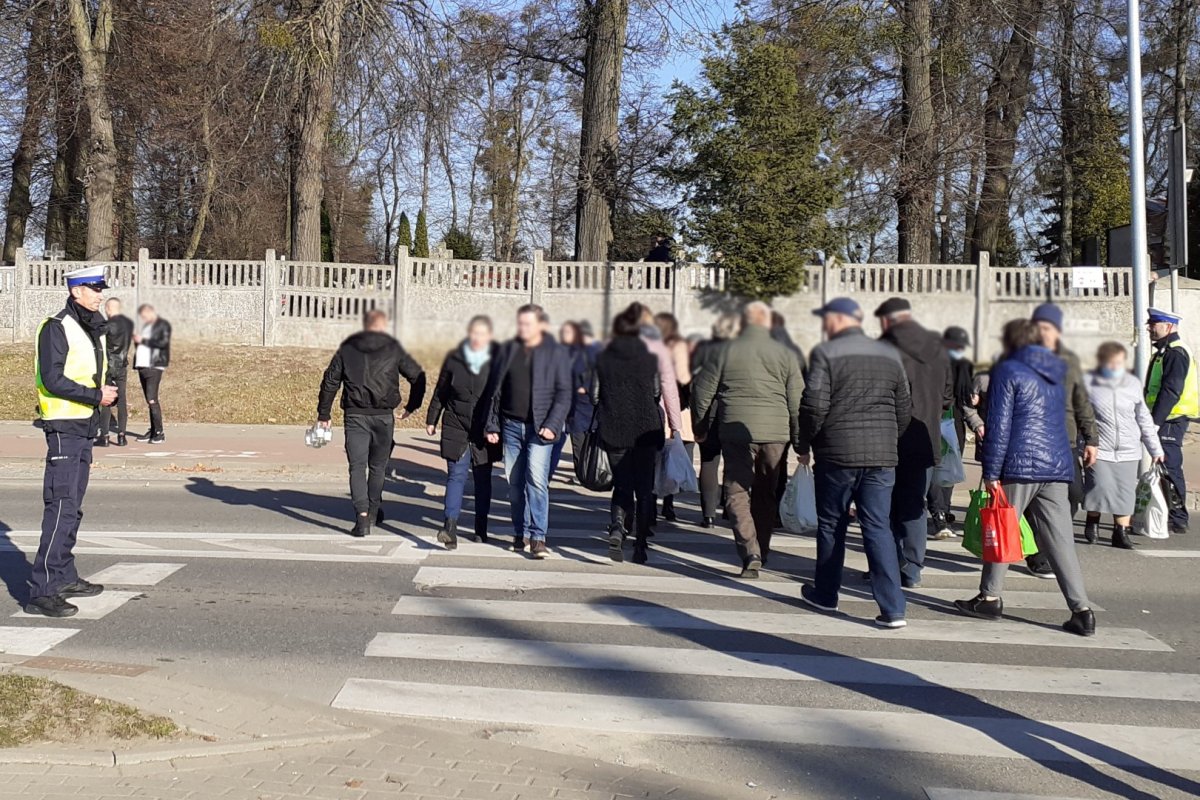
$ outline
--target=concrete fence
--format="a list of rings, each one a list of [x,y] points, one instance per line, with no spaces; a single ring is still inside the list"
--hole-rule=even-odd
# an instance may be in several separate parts
[[[462,336],[467,321],[477,313],[492,316],[500,336],[512,335],[516,309],[530,301],[545,306],[554,322],[586,319],[600,332],[622,307],[636,300],[656,309],[675,313],[684,333],[707,332],[718,313],[739,310],[742,301],[728,293],[726,269],[716,265],[625,262],[580,263],[544,261],[539,250],[529,263],[504,263],[443,258],[414,259],[401,247],[396,266],[287,261],[268,251],[263,260],[234,261],[151,259],[143,249],[137,261],[110,264],[110,295],[119,297],[130,307],[149,302],[171,321],[179,338],[253,346],[291,345],[330,348],[359,327],[363,312],[381,308],[395,319],[395,333],[410,347],[449,347]],[[1066,307],[1068,339],[1084,355],[1105,339],[1133,341],[1132,284],[1128,268],[1105,268],[1101,288],[1075,288],[1072,269],[991,268],[985,260],[978,264],[942,265],[834,264],[809,267],[796,294],[776,299],[773,306],[787,318],[792,336],[806,349],[820,341],[819,326],[810,311],[834,296],[855,297],[868,315],[885,299],[899,295],[911,299],[916,317],[932,330],[958,324],[972,333],[978,358],[988,360],[998,349],[1000,328],[1009,320],[1027,315],[1049,295]],[[15,267],[0,268],[0,341],[30,341],[39,320],[61,308],[65,294],[63,273],[82,266],[79,262],[31,261],[19,250]],[[1189,283],[1181,293],[1181,310],[1200,309],[1200,290]],[[867,321],[868,333],[879,332],[873,320]]]

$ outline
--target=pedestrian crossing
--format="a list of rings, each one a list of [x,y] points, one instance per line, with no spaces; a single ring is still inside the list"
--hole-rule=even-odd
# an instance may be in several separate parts
[[[932,563],[962,562],[964,570],[927,571],[927,586],[908,592],[910,625],[902,631],[880,631],[870,623],[876,612],[868,585],[854,580],[851,556],[839,614],[813,614],[799,603],[800,575],[811,571],[812,539],[782,536],[762,581],[735,580],[727,533],[673,532],[665,525],[652,545],[650,566],[611,563],[591,532],[553,537],[554,559],[535,564],[495,546],[462,542],[458,551],[430,557],[416,570],[413,593],[397,598],[388,624],[365,642],[361,671],[346,679],[331,704],[340,709],[422,719],[550,731],[570,729],[572,737],[639,736],[854,748],[883,752],[1078,763],[1128,769],[1196,770],[1200,743],[1200,675],[1153,668],[1174,653],[1171,644],[1142,629],[1102,623],[1093,638],[1072,637],[1058,627],[1067,614],[1056,585],[1039,580],[1016,584],[1005,596],[1008,619],[992,623],[962,618],[951,611],[950,601],[970,595],[978,569],[955,542],[929,542]],[[939,800],[1010,798],[933,788],[926,792]],[[747,688],[732,695],[718,689],[727,683]]]

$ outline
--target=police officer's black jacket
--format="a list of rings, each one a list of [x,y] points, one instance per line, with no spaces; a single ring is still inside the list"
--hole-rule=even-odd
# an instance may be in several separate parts
[[[73,299],[68,299],[66,307],[52,318],[42,327],[38,342],[38,367],[42,382],[48,392],[57,397],[94,407],[92,418],[85,420],[42,420],[39,424],[45,431],[94,438],[99,432],[99,407],[102,396],[101,389],[87,387],[65,378],[64,369],[69,347],[62,320],[69,315],[76,319],[92,340],[98,367],[104,362],[101,340],[107,322],[100,313],[91,311],[79,305]],[[102,386],[102,375],[95,375],[96,386]]]
[[[127,372],[134,328],[132,320],[122,314],[108,319],[105,329],[106,343],[108,354],[108,376],[120,376]]]
[[[318,421],[330,420],[334,396],[342,389],[341,407],[347,415],[379,415],[390,414],[400,406],[402,398],[399,387],[399,377],[403,376],[411,385],[411,393],[405,409],[411,413],[422,406],[426,390],[426,378],[423,369],[403,348],[395,338],[382,332],[362,331],[347,338],[338,349],[324,374],[319,395]]]

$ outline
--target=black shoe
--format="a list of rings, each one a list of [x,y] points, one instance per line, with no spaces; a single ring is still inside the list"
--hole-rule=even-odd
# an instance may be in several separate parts
[[[1183,535],[1188,533],[1188,528],[1185,526],[1179,526],[1173,524],[1169,526],[1169,533],[1172,535]]]
[[[518,537],[513,539],[513,541],[509,549],[514,552],[524,552],[526,545],[525,541],[523,537]]]
[[[368,514],[361,514],[356,516],[355,525],[351,532],[352,536],[361,538],[369,535],[371,531],[370,518]]]
[[[1131,531],[1129,527],[1123,526],[1114,526],[1111,542],[1111,546],[1115,548],[1130,550],[1134,549],[1134,545],[1131,536]]]
[[[530,554],[534,559],[543,560],[548,557],[549,552],[546,544],[544,540],[533,540],[530,546]]]
[[[1098,522],[1086,522],[1084,530],[1084,538],[1086,543],[1091,544],[1095,544],[1098,538]]]
[[[1071,618],[1062,625],[1063,629],[1074,634],[1085,637],[1094,635],[1096,626],[1094,613],[1090,609],[1082,611],[1073,612]]]
[[[1003,599],[987,600],[982,593],[969,600],[954,600],[955,607],[962,613],[976,618],[995,621],[1003,618]]]
[[[122,433],[117,435],[116,446],[120,447],[124,447],[128,445],[128,442],[126,434]]]
[[[901,587],[907,589],[918,589],[922,587],[922,583],[918,580],[916,581],[912,580],[907,577],[902,576],[901,581]]]
[[[673,522],[677,521],[677,516],[674,509],[673,497],[666,497],[663,501],[662,514],[663,518],[669,522]]]
[[[487,543],[489,539],[486,527],[476,529],[473,535],[473,541],[481,543]]]
[[[838,608],[836,604],[830,605],[821,601],[817,596],[815,586],[808,584],[802,584],[801,589],[801,600],[807,605],[819,611],[829,613],[837,612]]]
[[[165,435],[162,433],[156,433],[148,440],[150,444],[161,444],[165,442]]]
[[[441,530],[438,531],[437,538],[438,542],[444,545],[446,550],[453,550],[457,549],[458,543],[456,531],[456,520],[446,519]]]
[[[143,442],[148,442],[154,437],[155,433],[152,429],[143,434],[138,434],[134,437],[136,441]]]
[[[375,520],[374,524],[377,526],[382,526],[385,521],[385,516],[382,507],[377,508],[374,516]]]
[[[753,580],[759,578],[762,565],[761,559],[757,557],[751,557],[744,568],[740,575],[741,578]]]
[[[907,623],[903,616],[892,616],[881,614],[874,619],[875,626],[887,629],[900,629],[906,627]]]
[[[633,563],[641,565],[647,563],[648,559],[648,549],[644,543],[637,543],[634,552],[632,559]]]
[[[63,618],[72,616],[78,613],[78,607],[68,602],[62,597],[57,595],[29,599],[24,607],[25,613],[40,615],[53,618]]]
[[[704,529],[712,529],[715,525],[715,517],[704,517],[701,522],[700,527]]]
[[[624,561],[623,550],[623,544],[625,536],[624,530],[619,526],[610,527],[607,538],[609,546],[609,556],[612,561],[620,563]]]
[[[108,447],[110,443],[107,436],[97,436],[93,442],[94,447]]]
[[[74,582],[65,586],[59,591],[59,595],[64,598],[81,597],[90,597],[98,595],[103,592],[105,587],[103,585],[92,583],[81,578]]]
[[[1026,561],[1027,567],[1031,575],[1038,578],[1050,580],[1055,579],[1055,574],[1051,565],[1046,557],[1040,554],[1027,557]]]

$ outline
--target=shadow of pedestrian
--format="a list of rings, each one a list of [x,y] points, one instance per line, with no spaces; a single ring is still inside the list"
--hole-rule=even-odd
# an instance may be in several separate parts
[[[219,484],[208,478],[198,477],[189,477],[185,488],[190,493],[228,505],[254,507],[280,514],[302,524],[345,533],[351,525],[351,518],[346,512],[346,499],[338,497],[295,490],[271,487],[249,489],[236,486]],[[327,520],[344,520],[338,524]]]
[[[24,553],[18,546],[6,533],[12,528],[0,522],[0,575],[10,596],[17,602],[22,604],[28,599],[29,591],[29,580],[31,575],[32,565]]]

